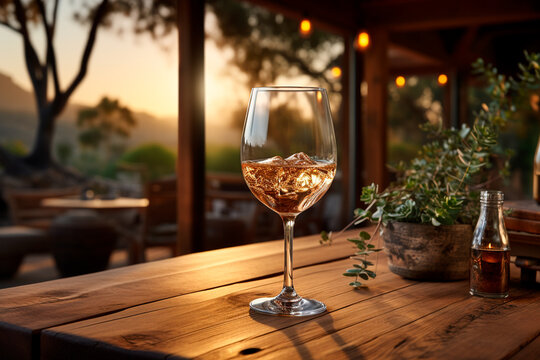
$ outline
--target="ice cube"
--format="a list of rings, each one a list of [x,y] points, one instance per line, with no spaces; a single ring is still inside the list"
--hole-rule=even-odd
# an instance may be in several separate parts
[[[313,160],[306,154],[304,152],[300,152],[293,155],[292,155],[285,159],[285,162],[290,165],[316,165],[317,163]]]
[[[283,165],[285,164],[285,160],[280,156],[274,156],[274,157],[266,159],[262,161],[260,161],[261,164],[276,165]]]

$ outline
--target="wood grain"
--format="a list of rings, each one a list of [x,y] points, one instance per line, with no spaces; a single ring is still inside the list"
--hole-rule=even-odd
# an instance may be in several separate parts
[[[523,348],[518,351],[515,355],[510,358],[513,360],[526,360],[535,359],[539,357],[540,355],[540,334],[538,334],[537,337]]]
[[[531,200],[509,201],[505,202],[504,207],[505,210],[509,210],[513,211],[509,214],[509,217],[536,221],[540,221],[540,206],[535,200],[529,199]]]
[[[27,349],[32,347],[40,330],[50,327],[106,314],[137,305],[234,283],[280,274],[283,269],[283,241],[274,241],[261,244],[257,244],[193,254],[157,262],[141,264],[77,277],[62,279],[44,283],[5,289],[0,291],[0,348],[10,345],[14,337],[21,344],[20,348]],[[348,257],[353,251],[351,246],[344,238],[336,239],[334,245],[327,247],[321,247],[316,236],[295,239],[294,263],[296,268]],[[28,359],[27,353],[9,358]]]
[[[423,356],[438,358],[454,356],[457,352],[446,352],[446,346],[463,347],[459,339],[466,332],[465,342],[481,342],[483,334],[491,334],[501,341],[500,351],[515,351],[523,346],[524,339],[533,339],[538,330],[538,325],[534,320],[522,326],[524,319],[536,313],[540,298],[533,290],[519,288],[515,282],[510,300],[490,300],[468,296],[468,282],[415,282],[402,279],[382,267],[377,278],[371,281],[369,289],[352,291],[338,274],[351,263],[349,259],[330,263],[303,268],[296,272],[297,288],[302,295],[321,299],[328,305],[328,312],[319,316],[304,318],[272,317],[249,313],[247,303],[255,297],[274,295],[281,285],[281,277],[259,280],[181,296],[132,308],[113,314],[43,331],[43,359],[57,359],[76,355],[81,359],[99,358],[103,360],[130,356],[134,358],[185,358],[217,359],[236,358],[247,352],[254,352],[249,358],[332,358],[386,358],[396,355],[401,358],[417,358]],[[476,346],[470,357],[483,358],[498,358],[496,351],[491,349],[485,357],[480,356],[482,347]],[[519,320],[520,329],[507,336],[509,320]],[[406,351],[398,350],[402,345]]]
[[[527,220],[511,217],[506,217],[504,219],[507,230],[512,230],[521,232],[525,232],[535,234],[540,234],[540,221]]]
[[[89,339],[99,340],[100,345],[103,341],[108,348],[116,346],[121,354],[120,348],[126,348],[133,355],[140,351],[162,352],[164,357],[170,355],[191,358],[208,351],[255,336],[261,336],[270,330],[274,331],[309,320],[308,318],[269,317],[250,314],[248,304],[250,300],[260,296],[276,295],[281,288],[281,276],[274,278],[239,284],[181,296],[141,306],[105,316],[46,330],[43,334],[43,359],[59,359],[59,352],[64,356],[71,356],[71,353],[64,353],[64,342],[69,343],[74,352],[79,354],[81,359],[92,358],[108,359],[106,352],[99,346],[86,349]],[[396,288],[410,286],[412,282],[399,278],[385,270],[381,272],[381,287],[358,292],[354,291],[347,285],[348,280],[340,275],[351,264],[350,259],[301,269],[296,272],[296,287],[301,295],[317,298],[325,302],[330,311],[347,307],[360,300],[378,296],[382,293],[395,290]],[[74,343],[78,340],[72,336],[85,337],[78,348]]]

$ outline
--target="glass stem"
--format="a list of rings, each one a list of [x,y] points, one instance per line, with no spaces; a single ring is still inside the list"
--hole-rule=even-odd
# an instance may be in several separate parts
[[[282,216],[284,231],[284,279],[283,284],[284,290],[294,291],[293,282],[293,237],[295,220],[296,216]]]

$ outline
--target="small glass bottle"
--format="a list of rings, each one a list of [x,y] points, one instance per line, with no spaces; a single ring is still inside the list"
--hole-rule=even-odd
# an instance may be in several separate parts
[[[539,205],[540,203],[540,136],[538,142],[537,147],[535,153],[533,167],[533,197]]]
[[[482,191],[480,195],[480,215],[474,232],[471,250],[470,271],[470,294],[480,296],[492,298],[507,298],[509,289],[510,261],[510,249],[508,237],[504,222],[502,208],[504,198],[504,194],[500,191]]]

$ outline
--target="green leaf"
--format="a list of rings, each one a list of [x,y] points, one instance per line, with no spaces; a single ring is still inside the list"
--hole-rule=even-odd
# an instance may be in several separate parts
[[[371,235],[365,231],[361,231],[359,235],[362,239],[367,240],[371,239]]]
[[[352,281],[354,282],[350,282],[349,285],[354,287],[356,288],[365,286],[360,282],[358,281]]]

